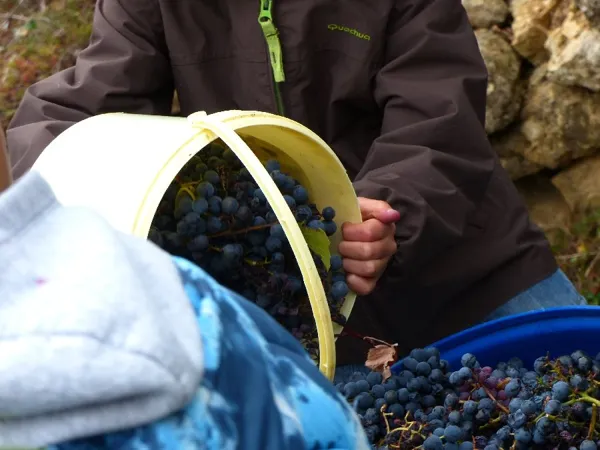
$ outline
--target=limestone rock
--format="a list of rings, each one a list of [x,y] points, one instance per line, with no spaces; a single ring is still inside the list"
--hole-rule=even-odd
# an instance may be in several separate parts
[[[501,130],[514,121],[518,114],[522,103],[523,90],[519,80],[521,64],[521,60],[501,34],[487,29],[480,29],[475,32],[481,53],[485,61],[489,75],[487,93],[486,126],[486,132],[491,133]]]
[[[554,28],[560,24],[570,6],[571,0],[512,0],[510,3],[510,11],[513,17],[512,30],[513,35],[512,44],[516,51],[535,65],[543,64],[548,58],[548,53],[544,46],[550,30]]]
[[[567,202],[572,211],[581,212],[586,212],[600,208],[600,154],[580,161],[567,169],[561,172],[552,179],[552,183],[557,187]]]
[[[551,244],[556,244],[569,230],[572,222],[572,215],[567,203],[561,194],[546,176],[536,175],[517,181],[516,186],[524,199],[530,213],[532,221],[544,231]]]
[[[575,4],[584,14],[590,22],[596,26],[600,25],[600,0],[575,0]]]
[[[582,86],[594,91],[600,91],[600,30],[592,27],[588,20],[580,10],[574,10],[569,13],[565,21],[557,28],[550,33],[545,45],[550,54],[550,58],[547,65],[548,78],[561,84]]]
[[[517,148],[527,160],[551,169],[564,167],[576,159],[593,154],[600,146],[600,93],[593,93],[583,88],[563,86],[547,80],[533,82],[528,91],[521,115],[523,120],[521,130],[531,145],[521,149]]]
[[[488,28],[494,25],[502,24],[507,18],[509,11],[508,6],[505,0],[462,0],[462,4],[468,15],[471,25],[475,28]]]
[[[543,167],[525,159],[522,155],[526,153],[527,147],[531,145],[530,143],[521,132],[519,128],[514,127],[511,129],[490,137],[490,141],[499,158],[502,165],[509,174],[512,180],[517,180],[540,171]]]

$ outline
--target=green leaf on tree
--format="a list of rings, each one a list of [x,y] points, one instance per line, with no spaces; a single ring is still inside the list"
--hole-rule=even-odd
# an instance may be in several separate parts
[[[304,237],[310,250],[320,257],[327,270],[330,270],[330,260],[331,256],[330,251],[330,242],[328,237],[324,230],[320,229],[313,229],[305,226],[301,226],[301,230]]]

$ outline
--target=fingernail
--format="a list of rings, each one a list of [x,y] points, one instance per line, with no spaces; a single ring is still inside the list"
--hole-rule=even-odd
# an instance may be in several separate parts
[[[388,209],[386,212],[386,214],[390,217],[395,217],[399,218],[400,217],[400,213],[396,210],[392,209]]]

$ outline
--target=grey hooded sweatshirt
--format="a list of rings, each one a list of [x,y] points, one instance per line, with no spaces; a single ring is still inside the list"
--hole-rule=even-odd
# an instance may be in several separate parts
[[[170,255],[140,239],[117,232],[90,209],[60,207],[46,182],[36,172],[31,172],[0,196],[0,447],[37,446],[128,428],[151,422],[182,408],[194,395],[203,374],[201,339],[195,316]]]

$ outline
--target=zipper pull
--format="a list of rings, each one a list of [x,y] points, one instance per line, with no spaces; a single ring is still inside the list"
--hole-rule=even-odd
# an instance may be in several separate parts
[[[275,26],[272,16],[272,0],[261,0],[261,7],[258,20],[266,40],[268,49],[270,56],[270,60],[273,72],[274,80],[277,83],[285,81],[285,76],[283,66],[283,61],[281,45],[278,34],[278,31]]]

